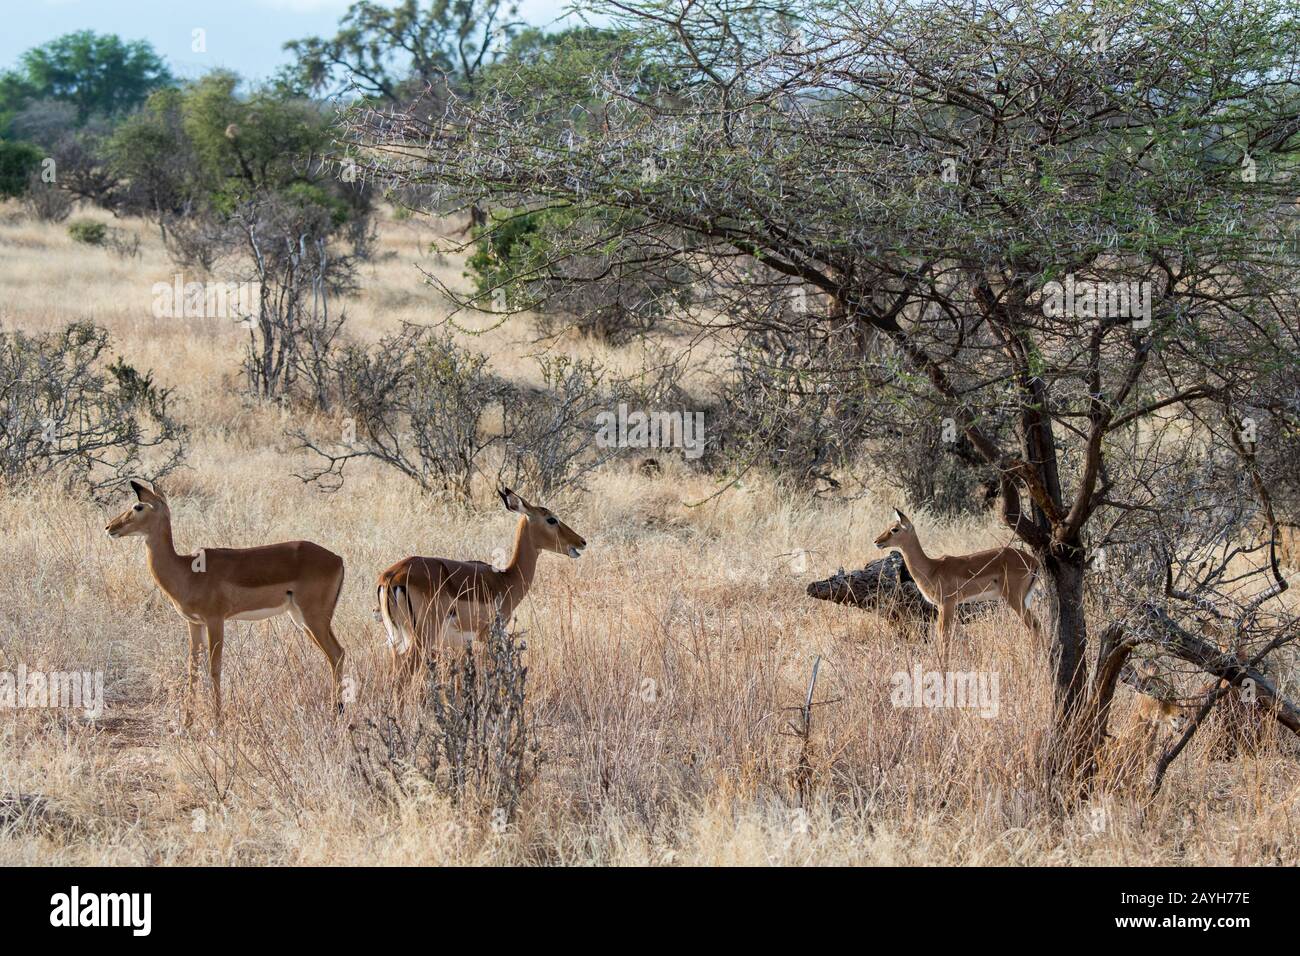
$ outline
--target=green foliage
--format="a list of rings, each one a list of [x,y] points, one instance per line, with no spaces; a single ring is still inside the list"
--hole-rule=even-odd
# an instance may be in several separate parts
[[[200,212],[224,219],[245,203],[278,195],[295,206],[318,206],[327,210],[335,229],[368,210],[368,195],[337,180],[326,157],[331,148],[331,117],[321,105],[294,96],[279,87],[262,87],[245,96],[239,92],[239,76],[227,71],[215,71],[186,87],[156,91],[139,112],[120,124],[105,148],[115,173],[131,184],[125,201],[129,209],[162,220]]]
[[[523,296],[524,284],[536,275],[536,271],[543,263],[549,236],[571,227],[577,216],[573,209],[566,207],[529,212],[519,211],[505,211],[494,214],[489,224],[476,230],[475,250],[466,262],[480,295],[489,296],[499,287],[505,291],[507,304],[518,304]]]
[[[180,88],[169,88],[153,93],[141,109],[122,122],[105,145],[105,153],[113,171],[131,184],[127,204],[132,211],[155,215],[178,211],[211,188],[210,177],[197,163],[194,151],[184,128],[182,110],[185,94]]]
[[[342,226],[349,220],[350,213],[347,203],[330,193],[318,184],[303,182],[290,184],[281,193],[289,203],[303,210],[318,207],[327,213],[331,225],[335,228]]]
[[[42,154],[35,146],[25,143],[0,140],[0,198],[18,197],[26,191],[29,177],[40,165]]]
[[[635,37],[624,31],[593,27],[579,27],[553,33],[530,28],[519,33],[504,56],[485,71],[485,83],[504,96],[527,100],[544,113],[554,109],[554,116],[580,130],[602,116],[601,100],[594,93],[591,77],[616,73],[632,93],[670,89],[675,79],[635,42]]]
[[[207,75],[185,91],[181,102],[182,122],[216,206],[227,211],[261,190],[278,190],[293,184],[321,178],[326,174],[315,167],[331,140],[329,117],[313,102],[287,97],[273,89],[260,89],[245,98],[237,95],[238,76],[229,72],[217,71]]]
[[[676,266],[629,269],[623,263],[640,258],[647,249],[643,215],[610,208],[580,209],[575,206],[556,206],[529,212],[500,212],[476,232],[477,242],[467,264],[478,288],[480,309],[494,309],[503,304],[513,310],[533,309],[541,313],[545,331],[556,331],[555,317],[565,317],[566,326],[614,343],[644,333],[672,309],[690,300],[685,272]],[[570,254],[574,247],[583,247],[581,255]]]
[[[68,233],[73,241],[89,245],[102,246],[106,241],[108,234],[107,225],[93,220],[79,219],[69,224]]]
[[[79,122],[84,123],[92,116],[115,116],[124,114],[143,102],[150,93],[173,82],[169,69],[146,40],[127,42],[112,34],[102,35],[86,30],[67,34],[22,54],[19,69],[0,75],[0,120],[7,121],[32,101],[49,100],[68,102],[76,108]]]

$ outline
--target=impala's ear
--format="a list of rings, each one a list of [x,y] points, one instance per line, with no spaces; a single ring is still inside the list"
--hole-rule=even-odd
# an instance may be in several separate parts
[[[130,485],[139,500],[148,503],[165,503],[165,499],[161,492],[161,487],[155,482],[155,487],[151,489],[139,481],[131,480]]]
[[[498,492],[507,510],[520,514],[524,513],[524,509],[521,498],[515,493],[509,489],[504,487],[499,487]]]
[[[909,519],[899,510],[895,508],[895,513],[899,521],[902,525],[906,526],[910,525]]]

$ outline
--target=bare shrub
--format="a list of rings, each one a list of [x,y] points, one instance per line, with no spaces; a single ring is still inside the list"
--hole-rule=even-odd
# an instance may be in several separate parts
[[[56,223],[66,221],[77,201],[73,195],[51,183],[44,181],[39,171],[35,171],[29,177],[26,191],[22,198],[22,206],[30,216],[41,222]]]
[[[139,235],[133,232],[123,229],[111,227],[106,235],[105,244],[109,250],[121,259],[132,259],[139,258],[141,243]]]
[[[343,348],[331,365],[348,418],[340,442],[330,445],[320,442],[298,429],[291,434],[306,448],[324,459],[325,465],[299,477],[332,490],[342,485],[346,463],[356,458],[374,458],[400,471],[417,482],[426,492],[447,494],[462,501],[470,501],[473,478],[482,455],[495,439],[484,431],[485,415],[504,395],[502,386],[486,369],[487,357],[459,347],[450,335],[422,327],[406,326],[398,333],[380,340],[373,350],[354,345]]]
[[[243,204],[231,218],[231,224],[239,238],[240,251],[251,268],[250,278],[259,284],[258,312],[250,318],[250,334],[244,361],[244,372],[251,390],[262,398],[288,394],[303,372],[318,404],[326,404],[325,359],[344,322],[343,313],[331,314],[330,300],[355,288],[357,255],[336,254],[329,242],[338,224],[335,210],[315,196],[305,195],[267,196]]]
[[[540,497],[548,499],[562,487],[579,485],[582,477],[616,453],[616,449],[597,450],[593,442],[596,414],[608,406],[608,398],[603,392],[605,373],[594,360],[582,360],[561,356],[540,358],[543,385],[541,389],[522,388],[510,391],[503,401],[504,444],[501,475],[509,486],[530,488]]]
[[[8,485],[33,478],[56,479],[67,485],[81,485],[96,495],[132,475],[161,476],[177,466],[183,453],[184,430],[171,416],[168,408],[170,392],[153,384],[151,373],[141,373],[121,360],[104,368],[102,360],[109,346],[108,332],[89,323],[75,323],[58,332],[29,336],[20,332],[0,333],[0,474]],[[146,469],[141,456],[150,449],[156,452],[155,463]]]
[[[922,421],[909,428],[885,428],[883,436],[866,439],[865,455],[881,483],[895,490],[906,500],[923,505],[935,513],[949,515],[978,513],[995,505],[999,488],[996,471],[981,460],[968,438],[957,431],[954,418],[941,418],[934,421]]]
[[[839,487],[833,471],[847,463],[863,434],[865,422],[861,406],[861,392],[852,382],[825,369],[834,363],[816,349],[781,332],[754,334],[738,345],[733,354],[733,374],[720,388],[723,451],[733,466],[742,471],[756,465],[765,466],[818,490]]]
[[[112,166],[104,146],[108,127],[101,123],[92,123],[85,128],[61,137],[50,152],[55,164],[59,188],[102,209],[116,210],[120,202],[123,179]]]
[[[508,632],[498,615],[483,648],[469,650],[456,659],[431,661],[426,673],[425,698],[412,719],[389,709],[377,720],[371,719],[351,733],[358,771],[367,784],[390,799],[409,795],[412,777],[431,785],[455,805],[491,814],[493,827],[511,821],[529,784],[536,778],[542,759],[540,744],[528,716],[528,669],[521,658],[527,646]]]
[[[210,273],[219,260],[231,252],[236,237],[226,225],[212,215],[201,213],[188,213],[183,215],[161,215],[159,220],[163,243],[172,261],[183,268],[196,270],[205,274]]]

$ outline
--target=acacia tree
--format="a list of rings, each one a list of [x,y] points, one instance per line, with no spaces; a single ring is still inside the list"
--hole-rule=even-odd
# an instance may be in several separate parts
[[[0,73],[0,129],[16,113],[31,105],[47,105],[51,102],[69,103],[75,109],[78,126],[93,116],[107,117],[125,113],[145,100],[152,91],[171,85],[174,80],[164,61],[146,40],[126,42],[116,35],[84,30],[66,34],[22,54],[17,69]]]
[[[654,86],[612,71],[586,77],[604,105],[576,112],[564,60],[540,57],[471,102],[452,100],[443,113],[356,111],[350,130],[380,176],[429,189],[439,205],[482,202],[513,210],[619,210],[620,234],[553,238],[548,270],[593,248],[638,250],[610,271],[681,266],[694,274],[700,326],[713,334],[774,330],[807,340],[830,384],[865,380],[870,399],[902,425],[949,423],[1000,479],[1004,523],[1040,559],[1052,591],[1052,674],[1058,702],[1058,740],[1069,741],[1097,708],[1088,683],[1085,583],[1098,553],[1155,547],[1157,574],[1141,559],[1124,569],[1128,595],[1164,608],[1177,596],[1255,601],[1202,575],[1192,589],[1168,584],[1175,564],[1190,559],[1187,508],[1214,504],[1213,541],[1229,540],[1268,487],[1253,475],[1247,403],[1276,383],[1296,380],[1297,317],[1289,311],[1297,256],[1290,186],[1299,126],[1296,11],[1286,4],[1128,2],[919,0],[802,5],[773,16],[734,0],[613,0],[602,5],[629,44],[656,65]],[[1295,409],[1273,401],[1252,422],[1262,434],[1293,429]],[[1099,661],[1094,683],[1113,688],[1112,661]],[[1104,649],[1128,643],[1108,633]]]
[[[332,38],[311,37],[284,44],[297,59],[290,71],[291,80],[307,89],[322,90],[342,81],[363,96],[391,103],[404,102],[432,87],[438,93],[448,85],[465,93],[474,87],[483,69],[502,51],[505,42],[519,26],[516,6],[499,0],[432,0],[424,7],[419,0],[404,0],[394,6],[361,0],[348,8],[340,23],[338,33]]]

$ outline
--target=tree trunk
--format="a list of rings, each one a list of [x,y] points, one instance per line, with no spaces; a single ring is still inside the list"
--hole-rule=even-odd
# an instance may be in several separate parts
[[[1086,717],[1086,668],[1087,632],[1084,605],[1084,573],[1083,550],[1077,546],[1055,547],[1043,561],[1044,570],[1055,591],[1054,619],[1048,621],[1051,637],[1050,654],[1055,700],[1053,743],[1049,764],[1053,770],[1071,772],[1078,767],[1087,736],[1087,728],[1079,725]]]

